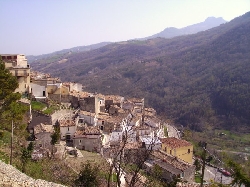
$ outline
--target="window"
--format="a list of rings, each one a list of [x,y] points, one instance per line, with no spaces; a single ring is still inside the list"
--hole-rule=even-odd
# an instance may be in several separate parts
[[[190,153],[190,149],[188,149],[188,153]]]
[[[167,147],[165,147],[165,152],[167,152]]]
[[[172,155],[172,150],[170,150],[170,154]]]
[[[184,177],[184,173],[181,173],[180,176],[180,178],[183,178]]]
[[[68,126],[68,130],[69,132],[69,128]]]
[[[102,121],[102,125],[104,125],[104,121]]]

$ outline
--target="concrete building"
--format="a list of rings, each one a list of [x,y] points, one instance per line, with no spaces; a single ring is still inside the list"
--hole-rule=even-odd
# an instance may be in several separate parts
[[[17,92],[18,92],[22,94],[26,94],[30,93],[30,67],[24,54],[1,54],[2,59],[5,64],[6,69],[9,69],[13,76],[16,76],[19,84],[19,87],[14,91]]]

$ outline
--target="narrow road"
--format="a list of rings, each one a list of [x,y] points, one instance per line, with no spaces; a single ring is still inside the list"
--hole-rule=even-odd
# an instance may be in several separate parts
[[[204,180],[208,181],[208,182],[212,180],[219,183],[226,184],[230,184],[232,182],[232,178],[227,176],[224,176],[221,172],[217,171],[217,168],[214,168],[206,165],[204,176]]]
[[[180,139],[180,132],[173,126],[172,126],[167,123],[163,124],[167,127],[168,137],[174,137]]]

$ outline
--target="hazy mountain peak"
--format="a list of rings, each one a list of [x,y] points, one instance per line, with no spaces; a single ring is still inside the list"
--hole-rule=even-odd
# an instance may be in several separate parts
[[[226,22],[222,17],[218,17],[218,18],[211,16],[213,17],[210,17],[206,18],[205,22],[212,21],[219,21]]]
[[[226,21],[221,17],[215,18],[217,17],[209,17],[203,22],[199,23],[188,26],[178,29],[174,27],[169,27],[165,29],[161,32],[157,34],[145,38],[139,39],[141,40],[145,40],[159,37],[166,38],[171,38],[182,35],[195,34],[199,32],[207,30],[220,25],[221,24],[226,23]]]

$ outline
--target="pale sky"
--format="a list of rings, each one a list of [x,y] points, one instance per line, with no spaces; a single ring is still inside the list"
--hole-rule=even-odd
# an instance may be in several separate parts
[[[217,17],[222,17],[227,21],[242,15],[250,10],[250,0],[0,0],[0,53],[4,54],[19,53],[27,55],[39,55],[74,47],[88,45],[106,41],[113,42],[124,41],[136,38],[146,37],[160,32],[168,27],[173,27],[180,28],[197,23],[202,22],[208,17],[212,16]]]

